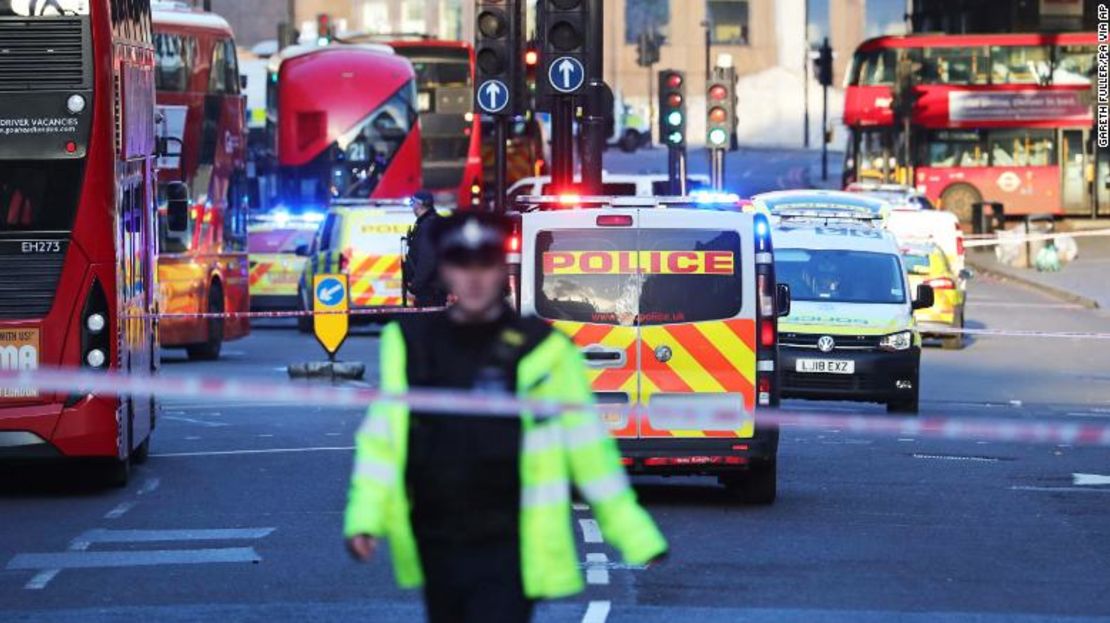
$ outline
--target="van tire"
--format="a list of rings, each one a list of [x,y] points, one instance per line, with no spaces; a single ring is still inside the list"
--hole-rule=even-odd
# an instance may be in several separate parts
[[[208,336],[205,342],[187,346],[186,348],[189,359],[196,361],[213,361],[218,359],[221,351],[224,337],[224,328],[225,320],[221,318],[208,318]],[[225,311],[224,297],[221,284],[217,281],[212,283],[208,299],[207,313],[221,314]]]
[[[140,465],[144,464],[148,461],[150,454],[151,435],[148,436],[139,446],[132,450],[131,459],[132,463],[136,465]]]
[[[727,490],[743,503],[754,505],[770,505],[774,503],[777,497],[777,460],[758,462],[751,465],[747,472],[728,476],[722,476],[720,480]]]
[[[965,334],[956,334],[942,337],[942,348],[945,350],[961,350],[965,344]],[[954,328],[963,329],[965,325],[963,311],[958,311],[957,321],[954,325]]]

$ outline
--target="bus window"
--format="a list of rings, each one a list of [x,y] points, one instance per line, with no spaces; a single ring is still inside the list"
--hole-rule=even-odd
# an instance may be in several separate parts
[[[193,37],[164,33],[155,33],[154,38],[156,61],[156,71],[155,76],[156,90],[168,92],[185,92],[189,90],[189,82],[195,68],[197,45],[197,40]]]
[[[1051,76],[1051,48],[1044,46],[993,46],[991,50],[992,69],[991,80],[993,84],[1046,84]]]
[[[1019,129],[1015,130],[991,130],[988,136],[992,166],[1050,166],[1056,164],[1054,134],[1052,130]]]
[[[1087,45],[1066,45],[1055,48],[1055,65],[1052,72],[1052,83],[1060,85],[1085,85],[1090,84],[1095,71],[1095,47]]]
[[[858,175],[860,180],[881,180],[886,181],[887,175],[894,167],[890,144],[889,132],[885,130],[863,130],[859,132],[858,150],[856,158],[858,162]]]
[[[234,44],[229,40],[222,40],[215,43],[212,59],[212,64],[209,81],[209,93],[222,94],[237,94],[239,89],[238,69]]]
[[[930,134],[927,144],[926,165],[933,167],[980,167],[988,165],[988,159],[987,152],[983,149],[980,134],[974,131],[937,131]]]
[[[923,48],[922,53],[922,61],[921,82],[927,84],[947,84],[984,85],[989,83],[990,77],[988,48],[982,47],[940,47],[936,48]]]
[[[882,85],[889,86],[895,82],[897,57],[896,50],[888,49],[862,52],[857,53],[854,61],[855,65],[851,85],[868,86]]]

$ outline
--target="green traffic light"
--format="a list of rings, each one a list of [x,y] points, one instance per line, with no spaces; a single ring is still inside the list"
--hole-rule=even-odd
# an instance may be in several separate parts
[[[670,126],[680,126],[683,121],[683,114],[679,111],[671,111],[667,117],[667,121]]]
[[[672,144],[681,144],[683,140],[682,133],[677,131],[675,131],[668,135],[668,141]]]
[[[723,145],[727,142],[728,136],[727,132],[719,127],[710,131],[709,138],[710,143],[718,146]]]

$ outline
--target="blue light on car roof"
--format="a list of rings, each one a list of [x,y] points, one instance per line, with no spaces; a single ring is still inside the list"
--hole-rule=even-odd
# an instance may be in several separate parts
[[[695,190],[690,192],[690,197],[694,199],[699,205],[712,205],[721,204],[736,205],[740,200],[739,195],[735,193],[707,190]]]

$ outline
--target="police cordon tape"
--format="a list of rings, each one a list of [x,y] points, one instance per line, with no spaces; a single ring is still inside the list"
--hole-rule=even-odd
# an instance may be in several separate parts
[[[1110,229],[1100,229],[1087,231],[1044,233],[1033,233],[1008,237],[998,237],[994,234],[988,235],[977,235],[965,236],[964,248],[981,248],[1011,244],[1023,244],[1029,242],[1047,241],[1063,238],[1103,237],[1110,236]]]
[[[591,410],[600,416],[649,417],[649,421],[681,423],[681,430],[737,430],[750,420],[750,415],[716,401],[706,394],[691,395],[691,400],[710,399],[710,405],[684,407],[634,407],[584,405],[553,401],[538,401],[471,392],[413,391],[403,394],[388,394],[374,389],[342,386],[284,383],[194,376],[174,377],[82,371],[77,369],[57,368],[15,372],[0,370],[0,387],[56,393],[214,400],[245,404],[255,403],[364,408],[373,403],[403,404],[416,411],[458,416],[517,417],[524,410],[538,417],[553,417],[571,410]],[[901,417],[862,415],[799,413],[786,410],[762,409],[756,415],[757,424],[819,430],[834,429],[860,434],[914,436],[959,440],[1110,447],[1110,423],[989,418],[959,418],[943,416]]]
[[[131,320],[152,319],[166,320],[185,319],[231,319],[236,318],[259,319],[283,319],[322,316],[346,315],[351,316],[392,316],[397,315],[431,313],[442,311],[447,307],[391,307],[389,308],[359,308],[347,310],[330,310],[312,311],[296,310],[274,311],[224,312],[168,312],[145,314],[134,314],[122,315],[123,319]]]

